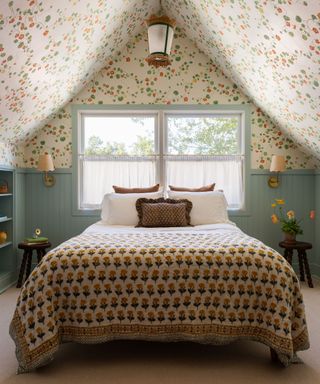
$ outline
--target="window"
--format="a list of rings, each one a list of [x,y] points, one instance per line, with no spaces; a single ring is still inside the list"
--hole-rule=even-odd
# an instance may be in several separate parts
[[[128,187],[144,187],[153,185],[158,182],[166,187],[170,185],[195,187],[216,182],[216,189],[224,190],[230,209],[242,209],[244,205],[244,118],[244,111],[179,110],[161,109],[153,111],[135,110],[82,110],[80,105],[77,111],[76,159],[77,185],[77,208],[81,210],[98,209],[104,194],[113,191],[112,185]]]
[[[79,157],[79,196],[80,208],[98,208],[105,193],[113,191],[113,185],[142,187],[142,186],[155,184],[156,180],[157,140],[157,115],[126,113],[121,114],[83,114],[82,121]]]
[[[240,208],[242,205],[243,191],[242,162],[243,158],[242,154],[241,137],[241,118],[240,114],[231,115],[207,114],[186,116],[185,114],[166,114],[165,118],[167,142],[167,154],[165,157],[166,180],[168,185],[196,187],[216,182],[216,188],[224,190],[230,208]]]

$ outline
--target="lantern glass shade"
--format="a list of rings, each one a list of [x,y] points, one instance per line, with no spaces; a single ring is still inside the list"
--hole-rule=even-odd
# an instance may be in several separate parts
[[[155,53],[162,53],[170,55],[170,53],[173,37],[173,29],[171,26],[163,24],[155,24],[150,26],[148,30],[149,50],[150,54]]]
[[[146,60],[149,65],[157,66],[166,66],[171,64],[169,57],[174,34],[174,28],[175,22],[167,17],[165,16],[155,17],[157,16],[152,16],[148,21],[147,19],[148,31],[149,55]]]

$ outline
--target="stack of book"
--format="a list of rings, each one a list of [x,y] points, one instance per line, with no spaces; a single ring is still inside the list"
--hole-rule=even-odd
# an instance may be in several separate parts
[[[48,238],[46,237],[33,237],[29,238],[25,238],[24,243],[29,244],[27,245],[39,244],[46,243],[48,242]]]

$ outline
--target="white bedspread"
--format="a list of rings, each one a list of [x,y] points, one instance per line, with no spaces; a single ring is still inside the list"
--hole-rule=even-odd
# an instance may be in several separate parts
[[[89,234],[94,233],[104,234],[121,233],[126,233],[165,232],[172,232],[209,233],[212,231],[229,231],[243,232],[234,224],[209,224],[193,226],[183,227],[163,227],[149,228],[128,226],[112,225],[107,225],[102,221],[93,224],[86,229],[83,233]]]

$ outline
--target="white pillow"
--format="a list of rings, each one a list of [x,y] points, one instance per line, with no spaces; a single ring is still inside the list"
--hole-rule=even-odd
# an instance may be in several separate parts
[[[190,192],[168,191],[168,197],[172,199],[186,199],[192,202],[193,206],[190,213],[191,219],[191,224],[194,225],[212,224],[221,223],[232,223],[229,220],[227,210],[227,202],[224,194],[222,191],[204,192]]]
[[[102,202],[101,219],[105,224],[114,225],[134,226],[138,224],[138,215],[136,209],[136,203],[137,199],[142,198],[155,199],[163,197],[163,191],[157,191],[159,192],[147,193],[134,193],[126,194],[114,193],[110,193],[105,195]]]

